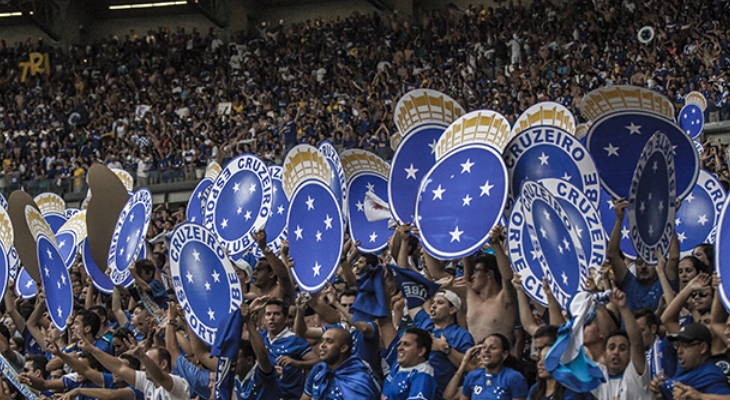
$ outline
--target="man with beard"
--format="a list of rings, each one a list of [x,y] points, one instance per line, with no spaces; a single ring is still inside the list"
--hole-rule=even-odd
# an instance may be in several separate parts
[[[381,400],[389,400],[430,399],[434,398],[436,394],[436,386],[433,368],[428,361],[432,344],[432,340],[428,332],[417,328],[408,328],[400,340],[397,355],[397,363],[392,368],[383,385]]]
[[[380,398],[380,388],[376,379],[369,367],[358,357],[352,354],[352,338],[349,332],[339,327],[335,327],[327,330],[324,334],[319,349],[319,358],[321,362],[313,367],[310,373],[300,400],[376,400]]]
[[[661,298],[664,293],[655,267],[647,265],[639,256],[634,262],[636,274],[632,273],[626,265],[621,254],[620,245],[623,233],[622,226],[628,202],[622,198],[613,203],[616,219],[607,247],[607,257],[613,270],[616,282],[622,291],[626,294],[628,307],[632,311],[645,307],[649,307],[653,310],[657,309]],[[666,277],[675,290],[677,282],[677,266],[679,259],[679,246],[676,236],[674,236],[665,270]]]

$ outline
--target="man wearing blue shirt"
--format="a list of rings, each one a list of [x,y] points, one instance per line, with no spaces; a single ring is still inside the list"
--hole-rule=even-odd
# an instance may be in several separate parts
[[[250,368],[241,382],[236,382],[235,389],[238,400],[248,399],[253,400],[277,400],[283,398],[283,396],[277,373],[271,360],[268,356],[266,347],[263,340],[256,330],[255,323],[251,317],[251,312],[248,304],[242,303],[240,309],[245,325],[249,335],[251,348],[256,356],[257,363]]]
[[[440,400],[446,387],[456,371],[462,360],[466,351],[475,345],[471,334],[456,323],[456,315],[461,307],[461,300],[455,293],[448,290],[442,290],[437,293],[431,301],[428,314],[421,306],[409,311],[416,327],[426,330],[432,333],[433,344],[430,352],[429,361],[434,370],[437,387],[435,399]]]
[[[500,399],[505,400],[520,399],[524,400],[528,394],[528,387],[525,378],[518,372],[504,365],[505,360],[509,357],[511,347],[507,338],[500,334],[496,333],[486,337],[481,345],[469,350],[468,355],[464,357],[459,369],[454,376],[447,390],[447,395],[455,394],[460,379],[472,357],[476,357],[479,365],[485,367],[471,371],[466,375],[460,396],[461,400],[469,399],[480,400],[495,400]]]
[[[657,377],[652,380],[650,388],[654,399],[674,400],[673,391],[674,383],[678,382],[695,389],[704,394],[730,395],[730,388],[722,371],[710,360],[711,354],[712,335],[707,327],[699,323],[692,323],[683,327],[678,334],[668,337],[676,345],[679,368],[675,377],[663,382],[661,377]]]
[[[640,308],[649,307],[653,310],[657,310],[663,291],[655,267],[647,265],[639,256],[635,261],[636,276],[629,270],[621,256],[620,244],[622,237],[622,227],[628,202],[624,199],[619,199],[614,202],[614,211],[616,215],[616,220],[607,247],[607,255],[614,273],[616,282],[622,291],[626,294],[628,306],[632,312]],[[665,271],[666,276],[672,285],[676,285],[677,275],[677,267],[679,259],[679,244],[675,236],[669,252],[669,259],[666,264]]]
[[[267,348],[269,357],[279,376],[282,392],[282,398],[286,400],[291,399],[297,400],[303,391],[305,377],[303,370],[312,367],[317,361],[317,356],[312,352],[308,343],[303,339],[296,336],[286,325],[288,308],[282,300],[273,299],[268,301],[264,309],[264,317],[266,330],[259,332]]]
[[[380,398],[380,388],[370,368],[358,357],[352,354],[352,337],[346,330],[336,327],[326,331],[319,346],[319,358],[322,362],[314,366],[307,379],[305,389],[299,400],[376,400]]]
[[[417,328],[409,328],[400,339],[397,362],[393,365],[383,385],[381,400],[404,400],[433,399],[436,394],[436,386],[433,369],[428,361],[432,344],[432,339],[427,331]]]

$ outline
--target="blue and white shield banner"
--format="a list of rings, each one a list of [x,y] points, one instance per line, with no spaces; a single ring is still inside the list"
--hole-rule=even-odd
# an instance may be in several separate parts
[[[686,134],[693,139],[698,137],[701,133],[704,127],[704,115],[700,107],[694,104],[686,104],[681,110],[679,114],[679,125]]]
[[[684,198],[692,189],[699,173],[699,157],[692,139],[674,123],[654,113],[641,111],[621,111],[606,115],[595,121],[589,130],[586,143],[599,171],[602,185],[610,195],[616,198],[628,198],[636,166],[641,156],[644,147],[654,132],[661,132],[669,138],[674,149],[676,173],[676,198]]]
[[[152,196],[148,189],[142,188],[129,200],[118,217],[108,253],[107,264],[110,269],[109,276],[111,282],[115,285],[121,285],[128,279],[129,273],[128,267],[135,262],[146,243],[145,239],[152,213]]]
[[[330,167],[330,174],[329,185],[336,198],[340,199],[340,203],[341,209],[345,210],[346,192],[346,179],[344,169],[338,153],[334,146],[329,141],[323,141],[317,149],[324,155]],[[346,217],[345,213],[342,215]]]
[[[548,307],[548,300],[542,288],[542,280],[544,276],[541,263],[538,259],[538,254],[533,247],[531,238],[526,223],[526,217],[519,196],[514,203],[510,213],[507,228],[507,238],[508,254],[514,271],[520,274],[523,289],[529,296],[544,307]]]
[[[570,183],[557,178],[548,178],[538,181],[555,197],[566,212],[574,228],[588,262],[588,269],[594,269],[598,271],[606,257],[608,238],[604,229],[599,215],[592,203],[580,190]]]
[[[52,239],[42,234],[37,237],[37,254],[41,278],[46,295],[46,303],[49,315],[53,324],[58,331],[62,333],[66,330],[68,317],[73,313],[73,297],[71,281],[68,271],[60,253]]]
[[[251,154],[243,154],[230,161],[217,177],[211,188],[206,202],[204,226],[215,234],[218,240],[229,252],[231,256],[235,257],[242,254],[254,244],[253,234],[265,226],[270,216],[273,198],[273,184],[266,164],[259,158]]]
[[[8,253],[6,249],[4,244],[0,241],[0,286],[0,294],[4,295],[6,290],[8,286],[8,282],[10,278],[10,267]]]
[[[83,239],[79,245],[79,251],[82,257],[82,263],[86,272],[92,279],[92,283],[96,289],[105,294],[110,295],[113,293],[114,285],[105,274],[100,271],[93,259],[86,239]],[[127,274],[127,276],[120,286],[125,287],[130,287],[133,283],[133,278],[131,274]]]
[[[601,200],[598,212],[601,218],[602,224],[609,238],[615,224],[616,218],[613,201],[608,193],[601,187]],[[629,227],[627,218],[625,216],[622,222],[620,248],[624,255],[632,260],[636,258],[636,251],[631,240]]]
[[[26,268],[21,268],[17,275],[17,278],[15,282],[15,292],[16,296],[25,300],[33,299],[37,294],[38,290],[35,282],[30,276],[25,269]]]
[[[703,144],[696,140],[693,140],[693,142],[696,148],[699,155],[702,156],[700,155],[704,152],[704,148]]]
[[[388,180],[388,200],[391,212],[396,220],[405,223],[413,222],[413,218],[416,202],[422,179],[435,163],[435,149],[437,142],[447,126],[435,124],[424,124],[416,127],[402,139],[392,159]]]
[[[491,229],[499,220],[503,212],[507,196],[507,172],[499,151],[485,143],[474,143],[458,148],[444,155],[425,176],[416,204],[416,225],[420,231],[419,239],[426,250],[435,257],[442,259],[456,259],[472,254],[486,243]]]
[[[272,212],[266,225],[265,230],[267,237],[267,245],[274,253],[278,255],[281,249],[283,243],[287,238],[287,212],[289,208],[289,201],[282,187],[282,167],[277,165],[272,165],[268,167],[270,176],[272,180],[273,199],[271,208]],[[260,258],[264,256],[256,243],[253,244],[252,251],[256,258]]]
[[[194,223],[184,223],[175,229],[170,239],[169,257],[170,271],[176,296],[185,313],[185,318],[192,331],[206,344],[211,345],[215,342],[219,322],[231,313],[237,311],[243,298],[240,282],[223,246],[219,243],[212,232]]]
[[[565,310],[573,293],[584,288],[585,282],[588,272],[587,260],[575,227],[565,210],[547,188],[534,181],[528,180],[523,183],[520,194],[525,220],[535,253],[536,259],[540,263],[543,273],[547,277],[550,288],[558,304]]]
[[[594,207],[598,206],[600,187],[600,181],[596,167],[590,155],[584,146],[568,132],[554,127],[539,126],[526,129],[510,140],[503,151],[503,158],[509,175],[509,189],[506,210],[511,209],[514,199],[519,195],[521,184],[525,179],[538,180],[544,178],[559,178],[571,183],[581,190],[592,203]]]
[[[72,218],[75,215],[81,212],[82,211],[78,208],[71,207],[67,208],[66,208],[64,212],[64,216],[68,219]]]
[[[188,202],[186,210],[186,217],[188,221],[202,225],[204,221],[203,214],[205,201],[207,197],[208,189],[213,183],[213,179],[205,177],[196,186]]]
[[[55,234],[59,229],[66,223],[67,219],[64,214],[50,213],[46,213],[42,215],[52,229]]]
[[[338,202],[328,186],[318,180],[312,179],[298,185],[292,196],[287,216],[287,224],[289,232],[289,241],[290,255],[295,264],[291,271],[294,278],[301,289],[308,292],[315,292],[322,288],[335,272],[339,265],[343,247],[344,227]]]
[[[368,221],[365,208],[368,196],[376,196],[381,200],[387,197],[387,182],[386,177],[376,172],[364,171],[355,174],[349,181],[347,187],[347,203],[349,219],[349,229],[353,242],[360,241],[358,249],[361,253],[374,253],[385,248],[392,231],[388,229],[388,218],[375,221]]]
[[[47,192],[37,195],[34,199],[42,215],[53,231],[54,235],[60,228],[66,222],[67,218],[65,215],[65,202],[62,197],[54,193]]]
[[[727,196],[722,185],[716,177],[704,169],[700,169],[699,178],[693,189],[682,201],[680,208],[676,210],[675,227],[682,257],[690,255],[696,245],[709,242],[709,237],[719,218]]]
[[[649,265],[656,265],[655,249],[662,254],[666,254],[671,243],[674,232],[676,199],[676,186],[673,144],[668,137],[660,132],[656,132],[645,145],[634,174],[628,199],[628,217],[631,239],[638,256]]]
[[[728,202],[730,202],[730,196],[728,196],[723,206],[716,230],[716,242],[714,247],[715,255],[716,270],[721,280],[720,291],[721,298],[726,309],[730,309],[730,300],[727,295],[730,291],[730,216]]]

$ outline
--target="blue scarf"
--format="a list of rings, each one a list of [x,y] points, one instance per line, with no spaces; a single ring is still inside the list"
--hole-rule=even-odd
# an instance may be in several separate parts
[[[312,400],[324,400],[331,387],[338,389],[343,398],[348,400],[357,399],[380,399],[380,387],[378,383],[375,379],[369,367],[356,356],[350,356],[337,369],[332,370],[325,366],[313,377],[313,387],[320,388],[319,392],[312,394]]]
[[[215,385],[215,400],[231,400],[233,396],[233,391],[235,380],[235,373],[238,355],[239,343],[242,334],[243,322],[243,318],[238,310],[236,310],[224,318],[219,325],[215,342],[211,349],[210,356],[219,358],[217,367]]]
[[[425,301],[432,298],[440,288],[441,285],[430,280],[424,277],[415,271],[402,268],[388,263],[387,267],[396,279],[400,290],[406,300],[409,309],[414,309],[423,305]]]
[[[726,379],[723,373],[712,361],[707,361],[697,368],[687,372],[683,372],[679,375],[661,384],[660,389],[665,399],[670,400],[674,400],[673,393],[674,382],[680,382],[686,385],[694,388],[701,392],[705,392],[707,387],[718,382],[726,384]]]
[[[385,302],[385,298],[382,275],[383,266],[377,266],[367,270],[357,281],[357,286],[358,294],[351,308],[353,316],[353,322],[358,321],[372,321],[376,318],[389,316],[388,310]]]

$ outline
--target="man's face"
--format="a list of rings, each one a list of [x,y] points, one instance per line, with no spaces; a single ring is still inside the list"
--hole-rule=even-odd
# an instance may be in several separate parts
[[[350,313],[350,309],[354,303],[356,296],[341,296],[340,300],[340,304]]]
[[[77,339],[85,336],[85,327],[83,324],[81,316],[76,316],[74,319],[73,328],[73,332],[75,336]]]
[[[613,375],[621,375],[630,361],[630,347],[628,339],[621,335],[617,335],[610,338],[608,341],[606,349],[606,365],[609,371]]]
[[[253,271],[253,283],[255,286],[260,288],[266,286],[271,278],[270,277],[271,270],[268,266],[263,264],[259,262],[256,265]]]
[[[329,365],[333,364],[339,359],[340,355],[340,348],[343,344],[339,339],[337,334],[335,330],[330,329],[323,334],[320,344],[319,353],[320,361],[324,362]]]
[[[702,311],[710,309],[712,304],[712,298],[710,290],[696,290],[691,293],[690,299],[694,310],[698,311]]]
[[[406,333],[402,337],[398,347],[397,361],[400,366],[404,368],[409,368],[418,365],[421,361],[420,356],[425,353],[425,348],[418,348],[416,340],[417,336],[412,333]]]
[[[486,339],[479,354],[479,360],[484,367],[488,369],[492,369],[501,365],[508,354],[508,351],[503,350],[501,341],[498,337],[492,336]]]
[[[440,322],[453,317],[451,316],[452,304],[443,296],[439,295],[434,298],[431,305],[430,312],[431,319],[435,322],[438,321]]]
[[[26,361],[24,365],[23,372],[27,373],[32,376],[41,377],[41,375],[40,370],[34,368],[33,365],[32,361]]]
[[[542,336],[544,337],[539,337],[534,340],[535,350],[536,353],[538,358],[543,348],[544,349],[545,348],[549,349],[554,343],[551,339],[551,338],[547,336]]]
[[[689,371],[698,367],[704,363],[709,347],[707,343],[696,341],[690,342],[677,342],[677,357],[679,364],[684,371]]]
[[[657,275],[655,267],[647,265],[644,261],[639,258],[637,258],[635,262],[636,266],[636,274],[637,282],[641,284],[648,284],[653,282],[657,279]]]
[[[646,317],[642,317],[637,319],[637,323],[640,329],[644,345],[646,349],[651,347],[655,340],[655,333],[650,325],[648,325],[646,321]]]
[[[265,317],[266,329],[270,334],[275,335],[281,332],[285,328],[286,324],[287,317],[284,313],[281,306],[277,304],[273,304],[265,306]]]

